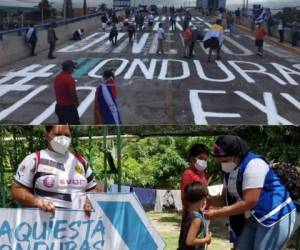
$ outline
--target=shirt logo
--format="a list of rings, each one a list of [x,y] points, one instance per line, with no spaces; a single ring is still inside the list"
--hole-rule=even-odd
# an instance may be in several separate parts
[[[26,168],[25,164],[24,166],[23,164],[20,169],[20,172],[23,172]]]
[[[84,175],[84,170],[83,166],[78,164],[77,166],[76,164],[75,170],[76,172],[82,175],[83,173]]]
[[[74,186],[82,186],[86,185],[86,180],[84,179],[60,179],[59,182],[60,185],[65,186],[73,185]]]
[[[53,188],[55,184],[55,181],[53,177],[46,177],[43,182],[44,186],[48,188]]]

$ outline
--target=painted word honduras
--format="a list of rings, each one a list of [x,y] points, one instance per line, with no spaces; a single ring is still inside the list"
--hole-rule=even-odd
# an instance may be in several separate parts
[[[79,58],[79,67],[74,73],[74,78],[79,78],[77,91],[89,91],[88,95],[82,101],[78,109],[80,117],[84,114],[91,105],[95,94],[95,81],[88,82],[82,82],[80,78],[87,75],[92,79],[101,79],[101,74],[105,68],[114,66],[116,75],[119,76],[119,83],[126,82],[141,77],[149,81],[158,79],[163,82],[172,80],[174,85],[181,80],[192,81],[189,77],[196,75],[201,81],[194,81],[193,90],[190,90],[190,96],[191,110],[196,124],[208,124],[206,117],[225,118],[241,118],[241,115],[237,113],[227,114],[228,115],[205,111],[201,108],[203,103],[200,99],[201,93],[204,98],[208,94],[212,94],[220,96],[231,92],[237,97],[250,104],[266,115],[268,124],[287,124],[298,123],[297,112],[291,120],[285,119],[277,113],[276,103],[273,99],[273,85],[277,86],[286,87],[283,92],[276,90],[276,96],[291,105],[299,111],[300,109],[300,103],[297,96],[298,85],[300,84],[300,64],[293,64],[288,66],[275,62],[263,65],[248,61],[233,60],[223,61],[218,61],[214,64],[206,65],[202,64],[199,60],[188,61],[171,59],[141,59],[135,58],[131,60],[123,58],[111,58],[105,59],[95,58],[89,59]],[[56,72],[60,70],[60,66],[53,64],[47,66],[37,65],[29,65],[23,69],[2,74],[0,80],[0,97],[14,91],[23,92],[32,91],[9,107],[0,111],[0,121],[4,119],[31,100],[39,94],[52,87],[52,85],[41,85],[37,87],[31,82],[36,79],[53,77]],[[41,111],[39,116],[28,122],[31,124],[39,124],[43,122],[54,113],[55,104],[54,100],[49,107]],[[226,87],[232,87],[232,83],[247,84],[246,90],[255,90],[255,94],[249,95],[239,89],[227,91]],[[272,90],[267,92],[256,91],[258,86],[261,90],[262,86]],[[140,84],[143,80],[135,81],[130,84]],[[168,69],[176,67],[176,71],[171,71]],[[262,96],[265,103],[260,102]],[[202,88],[197,90],[198,85]],[[79,85],[84,83],[84,87]],[[230,106],[230,100],[228,105],[225,106]]]
[[[10,250],[15,249],[22,250],[32,249],[36,250],[41,249],[47,249],[51,250],[60,249],[68,250],[75,249],[91,249],[100,250],[104,245],[104,239],[105,229],[101,218],[97,220],[57,220],[41,221],[21,222],[15,225],[10,224],[7,220],[3,221],[0,226],[0,250]],[[77,240],[82,232],[85,232],[84,239],[79,244]],[[8,244],[1,244],[5,242],[11,243],[14,242],[14,245]],[[48,239],[54,239],[54,242],[49,243]]]

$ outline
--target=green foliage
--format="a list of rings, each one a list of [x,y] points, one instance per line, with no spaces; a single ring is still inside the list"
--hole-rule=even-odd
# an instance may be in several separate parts
[[[153,126],[137,126],[135,127],[122,127],[122,134],[141,135],[148,137],[127,137],[122,139],[122,157],[121,162],[122,170],[121,183],[136,186],[173,189],[179,188],[182,173],[189,165],[187,157],[189,148],[196,143],[202,143],[211,148],[215,141],[216,135],[229,133],[239,135],[247,141],[253,151],[262,155],[269,161],[273,160],[290,163],[299,167],[300,159],[300,129],[296,127],[284,126],[277,127],[261,126],[221,127],[179,126],[167,126],[163,127]],[[17,168],[26,155],[46,147],[43,126],[1,126],[0,132],[0,206],[14,206],[9,197],[10,186]],[[91,164],[98,180],[111,179],[117,183],[118,175],[110,170],[108,162],[105,162],[105,151],[111,151],[114,158],[115,165],[117,165],[116,149],[117,142],[115,136],[108,139],[104,146],[103,134],[116,135],[116,127],[103,127],[81,126],[72,128],[72,150],[84,155]],[[221,181],[222,177],[220,166],[212,156],[208,161],[208,167],[206,171],[207,178],[211,177],[213,183]]]

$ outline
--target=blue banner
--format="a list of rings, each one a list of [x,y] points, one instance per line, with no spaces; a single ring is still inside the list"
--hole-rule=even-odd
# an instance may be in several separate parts
[[[94,250],[164,250],[165,244],[151,224],[137,198],[134,194],[107,194],[93,193],[87,195],[93,204],[93,210],[91,217],[87,217],[83,210],[57,209],[54,217],[52,214],[43,212],[38,209],[9,209],[4,208],[0,209],[0,250],[7,250],[81,250],[85,249]]]

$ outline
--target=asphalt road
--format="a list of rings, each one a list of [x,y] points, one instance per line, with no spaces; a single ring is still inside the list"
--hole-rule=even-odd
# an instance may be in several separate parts
[[[136,41],[132,46],[128,42],[128,36],[125,30],[120,32],[118,46],[112,46],[107,39],[108,35],[99,30],[87,35],[85,40],[75,43],[71,41],[58,47],[56,52],[57,60],[46,60],[47,50],[36,57],[31,57],[4,68],[0,69],[0,123],[37,124],[45,123],[49,124],[58,122],[56,116],[53,112],[55,99],[53,87],[54,78],[59,71],[61,63],[66,59],[72,59],[78,61],[78,68],[74,74],[77,81],[78,93],[81,104],[79,108],[82,124],[93,124],[93,104],[95,88],[101,83],[101,74],[105,68],[115,68],[118,74],[116,80],[119,92],[117,101],[120,109],[123,124],[285,124],[300,124],[300,57],[270,44],[265,44],[264,57],[259,57],[256,53],[253,37],[246,33],[236,31],[232,34],[227,34],[225,40],[221,56],[222,61],[208,63],[206,52],[199,41],[195,47],[195,56],[191,59],[183,57],[183,44],[179,30],[173,32],[169,30],[169,24],[166,17],[159,17],[156,21],[155,30],[157,23],[162,21],[167,32],[167,39],[165,43],[166,55],[156,55],[156,44],[155,33],[146,26],[144,32],[138,32]],[[193,18],[192,23],[200,30],[207,29],[214,20],[200,16]]]

